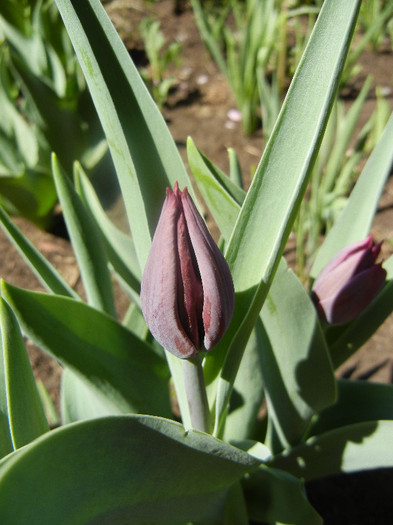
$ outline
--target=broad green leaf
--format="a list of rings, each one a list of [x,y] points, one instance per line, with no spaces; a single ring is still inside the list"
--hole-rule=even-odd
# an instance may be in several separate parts
[[[299,65],[276,123],[240,212],[226,252],[227,260],[231,269],[237,294],[233,320],[229,329],[215,351],[214,366],[217,360],[225,356],[217,397],[216,419],[216,432],[220,432],[222,417],[225,412],[236,373],[248,338],[256,322],[294,222],[299,205],[306,189],[311,171],[324,131],[353,32],[360,4],[359,0],[350,0],[344,3],[338,0],[332,0],[324,3],[310,39]]]
[[[40,525],[91,523],[109,524],[118,523],[157,523],[171,525],[189,523],[220,523],[228,489],[248,472],[258,469],[259,461],[246,453],[205,434],[191,431],[186,432],[180,424],[160,418],[144,416],[119,416],[92,420],[65,426],[40,439],[3,463],[0,472],[0,523]],[[265,468],[267,481],[273,475]],[[266,500],[266,508],[271,507],[271,502]],[[37,497],[37,486],[42,497]]]
[[[393,467],[393,451],[390,445],[393,428],[393,421],[388,420],[380,421],[367,421],[340,427],[331,431],[310,438],[304,443],[273,458],[268,464],[273,467],[284,470],[295,476],[308,480],[346,472],[352,472],[360,470]]]
[[[140,266],[143,269],[150,247],[151,240],[165,194],[165,186],[172,186],[177,180],[181,188],[187,185],[192,194],[191,185],[181,158],[164,120],[153,101],[126,49],[99,0],[55,0],[73,45],[82,69],[108,142],[119,181]]]
[[[36,344],[83,377],[104,394],[108,394],[124,411],[140,412],[167,416],[170,415],[168,384],[169,376],[165,361],[156,355],[147,343],[138,338],[110,316],[73,299],[27,291],[3,283],[2,294],[13,309],[24,331]]]
[[[248,438],[252,435],[255,428],[257,418],[262,406],[265,394],[264,389],[262,367],[263,359],[262,354],[265,350],[262,339],[260,322],[258,322],[255,329],[252,333],[248,342],[235,382],[230,402],[228,415],[226,420],[224,437],[226,441],[239,440],[243,440]]]
[[[79,164],[75,165],[75,185],[77,190],[85,205],[90,209],[92,216],[103,235],[107,256],[115,271],[121,278],[133,291],[134,300],[139,292],[141,275],[132,239],[128,235],[117,228],[109,219],[101,205],[92,185]]]
[[[113,289],[106,254],[101,235],[90,212],[86,209],[67,176],[63,172],[55,155],[52,155],[52,171],[68,232],[78,264],[86,293],[88,304],[102,310],[115,317],[116,315],[114,303]]]
[[[316,310],[303,286],[296,276],[282,260],[261,313],[261,317],[268,337],[261,351],[263,381],[267,403],[268,415],[283,448],[297,443],[301,440],[313,414],[334,403],[336,395],[336,383],[327,347],[317,316]],[[275,449],[274,444],[269,447]]]
[[[222,521],[226,524],[235,523],[239,525],[249,525],[249,519],[243,492],[240,482],[233,484],[228,491],[225,508],[222,517]]]
[[[47,422],[23,339],[16,319],[11,309],[4,299],[0,298],[0,315],[1,345],[3,353],[5,383],[9,424],[13,447],[19,449],[50,429]]]
[[[77,298],[79,297],[76,292],[72,289],[64,279],[50,263],[27,238],[13,222],[0,206],[0,225],[11,241],[15,246],[40,281],[47,290],[53,293]]]
[[[105,416],[112,415],[124,414],[124,408],[117,402],[116,395],[111,397],[110,392],[106,391],[105,393],[101,392],[90,383],[74,372],[70,368],[66,367],[63,372],[61,383],[61,411],[63,424],[67,424],[84,419],[92,419]]]
[[[367,237],[369,233],[386,180],[390,173],[393,160],[393,113],[380,140],[370,156],[350,196],[347,204],[337,221],[329,232],[317,254],[315,261],[311,270],[311,275],[314,279],[331,258],[341,249],[347,245]]]
[[[311,428],[309,432],[310,435],[316,435],[347,425],[369,421],[393,419],[393,385],[389,384],[375,383],[364,381],[359,381],[340,379],[338,381],[338,397],[336,403],[322,411],[318,415],[314,420]]]
[[[286,472],[277,469],[268,471],[265,469],[261,469],[252,473],[244,480],[243,484],[247,506],[250,518],[256,522],[298,525],[322,525],[322,519],[307,500],[303,486],[303,482]]]

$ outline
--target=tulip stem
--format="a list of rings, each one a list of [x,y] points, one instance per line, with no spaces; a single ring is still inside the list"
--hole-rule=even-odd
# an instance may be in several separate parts
[[[202,358],[200,354],[198,354],[194,357],[189,359],[185,359],[182,361],[183,367],[183,374],[189,410],[191,425],[193,429],[202,431],[210,434],[211,429],[210,414],[206,390],[203,373],[202,362]]]

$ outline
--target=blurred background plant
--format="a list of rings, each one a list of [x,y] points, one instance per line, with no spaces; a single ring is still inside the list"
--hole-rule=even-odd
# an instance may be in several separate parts
[[[141,75],[159,108],[161,109],[167,100],[168,94],[171,88],[176,83],[176,77],[168,75],[168,68],[173,64],[179,65],[182,47],[180,42],[174,41],[165,46],[165,38],[160,28],[160,20],[153,20],[149,17],[144,17],[140,23],[139,28],[144,44],[145,51],[148,59],[148,65],[140,70]]]
[[[0,203],[12,214],[24,216],[42,228],[50,228],[57,199],[50,168],[50,152],[56,151],[60,162],[69,174],[74,160],[79,159],[87,173],[102,185],[106,176],[112,183],[114,179],[108,176],[108,171],[113,169],[104,135],[69,39],[57,10],[52,0],[3,0],[0,6],[0,106],[1,110],[0,131]],[[107,187],[101,194],[107,197],[111,192]]]
[[[297,2],[286,0],[247,0],[243,2],[236,0],[229,0],[225,2],[202,2],[198,0],[191,0],[198,28],[205,45],[219,68],[229,82],[237,106],[241,113],[244,134],[250,135],[255,131],[261,118],[265,139],[269,136],[283,97],[308,41],[322,2]],[[393,1],[373,0],[362,4],[357,36],[351,49],[341,81],[341,85],[346,85],[360,70],[359,57],[369,45],[374,50],[380,49],[392,31]]]
[[[363,34],[370,32],[369,43],[373,51],[377,51],[386,43],[386,39],[391,35],[393,20],[393,4],[391,0],[369,0],[362,3],[358,21],[359,27]]]
[[[376,107],[371,116],[360,130],[358,125],[362,110],[371,88],[372,78],[368,77],[358,95],[347,109],[344,101],[337,98],[333,108],[321,146],[312,173],[308,190],[300,208],[294,229],[296,240],[296,265],[297,273],[302,279],[306,279],[323,235],[328,233],[347,203],[348,196],[364,164],[365,160],[377,143],[388,120],[391,112],[390,103],[382,96],[380,87],[375,88],[376,100]]]
[[[380,50],[385,43],[390,41],[390,46],[392,42],[393,16],[393,2],[390,0],[371,0],[366,2],[362,2],[361,6],[356,34],[348,56],[345,68],[341,80],[341,86],[345,85],[359,73],[362,69],[359,63],[359,58],[366,49],[370,48],[374,51]]]
[[[304,27],[312,28],[319,6],[308,5],[292,8],[287,0],[248,0],[244,2],[231,0],[218,7],[211,3],[198,0],[191,0],[198,28],[202,39],[217,65],[228,81],[238,108],[242,115],[242,124],[244,133],[250,135],[256,130],[260,116],[258,110],[260,103],[268,104],[264,96],[260,98],[259,86],[262,78],[263,87],[266,87],[266,79],[270,79],[275,74],[275,90],[281,98],[288,85],[288,78],[293,72],[302,53],[309,33]]]

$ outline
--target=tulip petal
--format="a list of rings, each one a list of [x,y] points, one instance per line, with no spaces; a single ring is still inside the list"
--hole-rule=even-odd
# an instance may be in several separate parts
[[[186,189],[181,194],[184,212],[191,241],[195,254],[201,278],[204,296],[203,310],[204,338],[204,346],[207,351],[217,344],[226,330],[232,318],[234,306],[234,292],[232,279],[229,268],[223,255],[212,238],[202,218],[196,208]]]
[[[234,292],[232,279],[229,268],[223,255],[215,243],[188,193],[186,187],[181,193],[176,183],[173,192],[168,189],[167,194],[152,243],[141,283],[141,306],[147,324],[152,334],[161,345],[179,358],[192,358],[204,343],[205,350],[209,350],[218,343],[228,326],[233,314],[234,304]]]
[[[320,307],[329,323],[335,325],[348,323],[354,319],[368,307],[384,285],[386,278],[386,271],[379,265],[374,265],[361,272],[351,279],[350,281],[339,293],[331,295],[325,299],[319,301]]]
[[[177,246],[177,218],[179,211],[176,196],[170,191],[168,191],[153,239],[151,249],[146,264],[141,285],[141,300],[142,310],[147,324],[153,336],[163,347],[178,357],[187,358],[194,356],[198,350],[186,334],[180,322],[178,308],[178,271],[180,273]]]
[[[340,272],[344,273],[341,267],[349,259],[354,258],[354,267],[356,267],[359,263],[365,250],[372,248],[373,244],[373,239],[371,233],[366,239],[352,244],[341,249],[326,265],[319,274],[314,283],[313,290],[316,291],[326,280],[328,276],[332,274],[336,268],[340,267]],[[349,274],[351,273],[351,264],[348,264],[346,268]]]
[[[200,348],[203,335],[202,310],[203,302],[203,290],[195,256],[188,232],[183,210],[181,210],[177,224],[177,242],[180,270],[180,274],[178,284],[178,308],[182,326],[185,330],[196,348]]]

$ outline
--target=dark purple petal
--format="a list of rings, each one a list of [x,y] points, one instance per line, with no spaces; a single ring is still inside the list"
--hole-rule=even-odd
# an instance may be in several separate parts
[[[183,208],[191,241],[200,272],[204,298],[203,307],[204,345],[205,349],[209,350],[218,343],[230,323],[233,314],[234,304],[234,292],[232,278],[226,260],[212,238],[202,218],[196,208],[186,189],[182,194]]]
[[[179,208],[176,197],[171,191],[168,191],[153,239],[151,249],[146,264],[141,285],[141,306],[147,324],[152,334],[161,345],[178,357],[188,358],[196,354],[197,349],[183,329],[179,316],[178,308],[179,276],[180,272],[177,245],[177,220],[179,213]]]
[[[177,227],[177,240],[180,271],[178,286],[178,309],[181,323],[186,332],[196,348],[200,348],[203,337],[202,309],[203,307],[203,289],[199,272],[192,245],[188,234],[186,221],[182,210],[179,217]]]
[[[346,274],[348,279],[352,275],[355,268],[361,262],[364,251],[372,247],[373,245],[373,240],[371,235],[366,239],[352,244],[342,249],[327,263],[318,276],[314,283],[313,289],[317,294],[321,286],[332,286],[333,282],[326,284],[328,277],[335,274],[336,268],[340,268],[341,275]]]
[[[358,274],[337,294],[320,301],[320,305],[327,321],[331,324],[344,324],[353,320],[368,307],[384,285],[386,278],[386,271],[379,265],[375,265]]]
[[[380,265],[375,263],[381,248],[381,244],[374,245],[371,234],[367,239],[353,244],[340,251],[326,266],[319,275],[314,284],[312,292],[312,296],[321,317],[331,324],[343,324],[351,321],[367,308],[383,286],[386,279],[386,272]]]
[[[146,321],[152,334],[161,345],[178,357],[187,358],[192,357],[204,345],[205,349],[209,350],[218,343],[230,323],[234,307],[234,290],[229,268],[224,257],[213,240],[186,189],[181,193],[176,183],[173,193],[169,188],[153,240],[141,283],[141,306]]]

